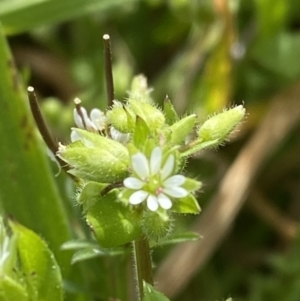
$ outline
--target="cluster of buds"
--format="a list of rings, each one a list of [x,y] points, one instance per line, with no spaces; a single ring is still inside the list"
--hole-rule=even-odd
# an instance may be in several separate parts
[[[138,76],[133,80],[132,89],[126,102],[114,101],[111,107],[105,112],[93,108],[89,115],[78,99],[75,100],[74,118],[77,127],[71,129],[71,143],[67,145],[60,144],[57,156],[70,166],[68,172],[80,180],[81,186],[78,201],[83,205],[88,223],[93,229],[96,237],[101,245],[107,247],[116,246],[132,240],[141,235],[145,235],[150,239],[158,239],[168,233],[172,219],[172,212],[197,214],[201,211],[194,194],[201,186],[201,182],[187,177],[182,174],[187,157],[207,147],[215,147],[223,143],[231,132],[242,119],[245,113],[243,106],[237,106],[225,111],[210,118],[201,125],[197,124],[197,116],[193,114],[180,119],[170,101],[166,98],[163,109],[158,108],[150,98],[150,92],[146,84],[146,79],[142,76]]]

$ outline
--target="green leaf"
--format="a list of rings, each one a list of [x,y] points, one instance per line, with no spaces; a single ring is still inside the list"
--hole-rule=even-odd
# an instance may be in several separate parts
[[[152,247],[159,247],[167,245],[180,243],[190,241],[195,241],[199,240],[200,236],[198,233],[194,232],[186,232],[182,233],[176,234],[171,235],[164,239],[162,239],[159,241],[155,243],[152,243]]]
[[[94,241],[90,241],[81,239],[77,239],[75,240],[71,240],[66,242],[61,246],[61,250],[75,250],[87,248],[97,248],[98,246],[98,244]]]
[[[139,223],[139,217],[136,212],[131,211],[129,206],[126,206],[118,201],[117,191],[113,191],[103,197],[99,196],[99,200],[94,205],[88,209],[86,219],[101,247],[109,248],[122,245],[135,239],[141,235],[141,231]]]
[[[199,190],[202,186],[202,183],[201,182],[190,178],[186,178],[185,182],[181,185],[184,188],[188,191],[190,192]]]
[[[110,12],[114,13],[117,7],[124,6],[124,0],[67,0],[59,1],[37,0],[7,0],[5,1],[0,1],[0,19],[7,34],[14,34],[26,31],[45,24],[52,24],[73,19],[84,15],[97,12],[99,17],[104,17]],[[138,1],[136,0],[127,0],[125,8],[129,8]]]
[[[29,300],[29,298],[25,287],[20,284],[13,279],[5,275],[1,275],[0,280],[0,301],[25,301]]]
[[[63,204],[54,181],[52,172],[50,168],[46,154],[46,147],[42,142],[40,137],[37,137],[37,132],[27,105],[28,100],[15,68],[13,61],[1,28],[0,29],[0,72],[1,76],[0,87],[0,102],[2,109],[0,111],[0,170],[1,179],[0,196],[0,206],[8,216],[9,213],[17,220],[25,226],[41,234],[48,242],[65,274],[69,272],[71,254],[60,252],[60,245],[71,238],[71,233]]]
[[[102,191],[106,186],[107,188],[107,184],[105,184],[94,182],[88,182],[83,186],[81,191],[77,199],[78,203],[83,206],[83,208],[85,211],[90,207],[92,206],[98,201]]]
[[[180,199],[173,203],[172,211],[177,213],[188,214],[188,213],[192,214],[196,214],[200,213],[201,209],[196,199],[192,194],[187,194],[189,195],[185,197]]]
[[[3,219],[0,215],[0,278],[1,276],[2,275],[11,276],[15,267],[17,260],[16,234],[15,236],[15,234],[8,235],[3,220]]]
[[[52,253],[46,244],[37,234],[18,223],[12,222],[10,224],[13,231],[18,237],[17,241],[18,251],[20,259],[22,272],[24,273],[28,289],[28,294],[32,300],[57,301],[63,300],[62,281],[60,269]]]
[[[144,281],[143,280],[144,297],[143,295],[142,301],[170,301],[169,299],[160,292],[158,291],[152,286]]]
[[[124,251],[121,249],[107,249],[103,250],[98,247],[91,248],[93,247],[89,247],[75,253],[72,258],[72,264],[82,261],[99,257],[108,256],[118,256],[124,254]]]

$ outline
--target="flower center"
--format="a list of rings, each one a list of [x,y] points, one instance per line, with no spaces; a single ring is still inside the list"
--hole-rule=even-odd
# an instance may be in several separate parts
[[[156,176],[153,176],[148,179],[148,183],[144,186],[144,189],[150,193],[155,195],[159,195],[162,191],[162,184],[159,176],[158,175],[154,175]]]

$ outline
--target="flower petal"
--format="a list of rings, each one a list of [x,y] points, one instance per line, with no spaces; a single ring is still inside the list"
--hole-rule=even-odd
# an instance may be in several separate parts
[[[161,168],[162,154],[162,149],[159,147],[155,147],[152,152],[151,154],[150,163],[150,169],[151,175],[155,175],[159,170]]]
[[[125,179],[123,183],[125,187],[132,189],[133,189],[137,190],[142,188],[145,184],[144,182],[139,179],[138,179],[134,177],[129,177]]]
[[[157,198],[153,195],[150,194],[147,199],[147,207],[150,209],[148,210],[155,211],[157,210],[159,205],[158,204]]]
[[[185,181],[186,179],[187,178],[182,175],[175,175],[167,179],[163,182],[163,186],[166,187],[170,188],[176,186],[181,186]]]
[[[129,203],[134,205],[142,203],[147,197],[148,196],[148,192],[141,190],[134,192],[130,197],[129,199]]]
[[[169,197],[168,198],[165,194],[161,193],[160,193],[157,198],[157,200],[159,204],[162,208],[168,210],[166,209],[170,209],[172,206],[172,202]]]
[[[130,137],[130,134],[128,133],[122,133],[114,128],[112,125],[110,128],[110,132],[112,139],[119,142],[123,144],[125,144],[129,141]]]
[[[148,178],[149,174],[149,166],[148,161],[144,154],[140,153],[138,153],[132,156],[132,166],[134,170],[140,178],[140,179],[145,180]]]
[[[161,174],[162,180],[166,179],[172,172],[174,168],[174,155],[170,155],[167,160],[162,169]]]
[[[167,187],[169,188],[164,188],[163,191],[165,194],[172,196],[170,197],[181,198],[187,196],[188,194],[187,190],[181,187]]]
[[[81,139],[77,132],[73,130],[71,132],[71,136],[70,134],[71,138],[71,142],[73,142],[77,141]]]
[[[99,131],[100,131],[104,130],[107,119],[107,118],[103,112],[100,110],[95,108],[91,110],[90,114],[90,118],[92,122]]]
[[[73,113],[74,120],[77,127],[80,128],[84,128],[83,125],[81,116],[79,115],[76,109],[77,108],[74,108]],[[83,108],[81,108],[81,110],[82,114],[85,111],[86,114],[86,110]]]

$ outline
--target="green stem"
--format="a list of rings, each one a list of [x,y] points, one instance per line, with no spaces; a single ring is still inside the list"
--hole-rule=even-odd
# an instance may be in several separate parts
[[[142,300],[143,296],[143,281],[145,281],[150,284],[153,285],[153,274],[152,270],[151,251],[149,245],[149,243],[147,239],[143,237],[139,239],[134,241],[134,255],[135,263],[136,275],[138,284],[139,300]]]

